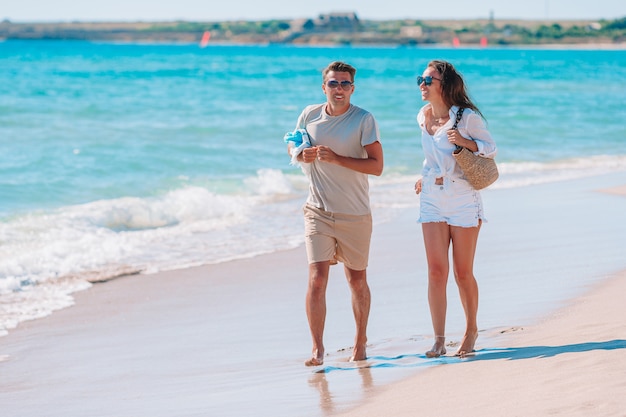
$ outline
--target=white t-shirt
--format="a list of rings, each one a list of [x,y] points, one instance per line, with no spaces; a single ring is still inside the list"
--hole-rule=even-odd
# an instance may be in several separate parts
[[[372,114],[352,104],[346,113],[338,116],[330,116],[325,111],[326,103],[307,106],[303,111],[298,119],[296,129],[306,129],[312,146],[324,145],[329,147],[339,155],[356,158],[368,158],[364,147],[380,140],[378,126]],[[370,214],[369,189],[368,175],[334,164],[316,160],[312,163],[302,164],[302,168],[309,180],[309,195],[306,203],[329,212],[357,215]]]

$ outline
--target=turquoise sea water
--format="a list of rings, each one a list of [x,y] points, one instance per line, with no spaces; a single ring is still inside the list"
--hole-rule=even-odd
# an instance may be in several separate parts
[[[418,206],[411,189],[423,161],[415,118],[422,104],[415,79],[430,59],[441,58],[452,61],[464,75],[473,98],[487,118],[489,127],[499,146],[500,181],[493,188],[508,188],[626,170],[625,138],[626,52],[606,50],[450,49],[391,47],[321,47],[261,46],[116,44],[50,41],[0,42],[0,308],[0,333],[24,320],[45,315],[72,302],[67,295],[93,281],[129,272],[151,272],[219,262],[295,247],[302,243],[301,206],[306,196],[306,182],[298,168],[290,166],[282,136],[294,127],[299,112],[307,104],[323,101],[320,70],[332,60],[344,60],[358,67],[354,103],[373,112],[379,123],[385,154],[385,174],[372,180],[372,200],[377,223],[393,217],[397,209]]]

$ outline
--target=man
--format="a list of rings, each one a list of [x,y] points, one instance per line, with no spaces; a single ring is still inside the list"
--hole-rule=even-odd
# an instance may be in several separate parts
[[[306,310],[313,343],[312,356],[304,364],[308,366],[323,365],[324,355],[323,336],[326,312],[326,291],[330,266],[338,261],[344,263],[344,269],[352,294],[352,306],[356,323],[356,333],[351,362],[366,359],[366,331],[370,307],[370,292],[366,277],[372,226],[372,220],[369,199],[368,175],[381,175],[383,170],[383,152],[377,124],[372,114],[350,103],[350,98],[354,91],[355,68],[343,62],[333,62],[322,71],[323,79],[322,89],[327,99],[326,103],[307,106],[298,119],[296,130],[306,129],[311,146],[303,149],[297,158],[309,180],[309,195],[304,208],[306,249],[309,265],[309,282],[306,297]]]

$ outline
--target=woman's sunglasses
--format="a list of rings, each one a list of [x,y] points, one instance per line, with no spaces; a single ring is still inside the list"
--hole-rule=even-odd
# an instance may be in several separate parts
[[[441,79],[430,76],[424,76],[426,77],[418,76],[417,79],[417,85],[420,86],[421,86],[422,83],[425,83],[426,86],[430,86],[431,85],[433,80],[437,80],[441,81]]]

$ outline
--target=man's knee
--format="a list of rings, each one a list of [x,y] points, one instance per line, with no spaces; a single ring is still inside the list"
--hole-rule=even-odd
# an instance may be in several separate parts
[[[327,285],[329,272],[329,267],[328,262],[320,262],[316,263],[310,264],[309,269],[309,286],[310,290],[315,291],[324,291]]]
[[[346,268],[346,275],[349,285],[354,289],[358,289],[363,288],[367,286],[366,270],[353,270],[349,268]]]

